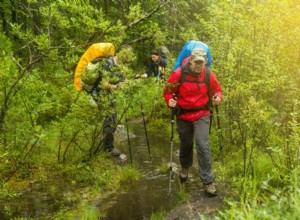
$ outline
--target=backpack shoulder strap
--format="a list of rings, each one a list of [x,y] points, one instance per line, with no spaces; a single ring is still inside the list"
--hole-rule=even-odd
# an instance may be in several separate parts
[[[211,72],[209,68],[207,67],[205,67],[205,74],[204,81],[206,85],[207,89],[207,93],[209,97],[210,95],[210,72]]]
[[[211,112],[212,115],[213,111],[213,106],[212,101],[210,95],[210,78],[211,70],[207,67],[205,67],[205,76],[204,81],[206,85],[207,89],[207,95],[209,100],[207,104],[207,105]]]
[[[184,81],[186,77],[186,73],[181,69],[180,77],[178,82],[179,84],[178,88],[180,85],[181,87],[181,85]]]
[[[204,82],[207,88],[207,94],[209,98],[210,96],[210,72],[211,74],[210,68],[206,67],[205,66],[205,71]],[[186,77],[187,73],[185,70],[186,70],[187,67],[188,69],[188,63],[185,64],[185,65],[181,67],[181,73],[180,78],[178,83],[179,83],[176,93],[176,97],[178,95],[178,91],[180,86],[184,81]]]
[[[180,73],[180,77],[178,82],[179,84],[175,93],[176,97],[177,97],[179,92],[179,88],[181,85],[185,80],[187,73],[186,68],[188,68],[188,61],[187,63],[180,67],[181,68]]]
[[[213,106],[212,101],[210,95],[210,76],[211,70],[207,67],[205,67],[205,79],[204,79],[207,89],[207,95],[209,100],[207,104],[207,106],[209,109],[211,114],[210,115],[209,132],[210,134],[211,128],[213,117]]]
[[[188,62],[182,66],[181,69],[181,73],[179,81],[180,85],[185,81],[187,73],[188,73],[187,69],[189,68],[189,63]]]

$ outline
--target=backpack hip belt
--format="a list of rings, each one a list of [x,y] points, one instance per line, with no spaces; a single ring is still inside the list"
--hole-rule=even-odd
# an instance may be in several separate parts
[[[196,112],[206,110],[210,110],[211,113],[212,111],[212,107],[210,102],[207,102],[205,106],[200,108],[189,109],[185,109],[181,107],[178,105],[176,106],[175,111],[175,115],[180,115],[192,112]]]

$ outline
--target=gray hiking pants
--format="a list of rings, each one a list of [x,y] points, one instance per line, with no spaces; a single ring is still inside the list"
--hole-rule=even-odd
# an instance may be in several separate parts
[[[192,166],[193,162],[193,150],[194,138],[196,145],[197,155],[199,170],[199,175],[203,183],[203,184],[207,184],[212,183],[215,177],[212,173],[212,156],[211,151],[208,140],[209,132],[210,120],[210,116],[204,116],[195,122],[191,122],[183,120],[177,119],[177,131],[179,135],[180,143],[179,159],[182,167],[188,168]]]

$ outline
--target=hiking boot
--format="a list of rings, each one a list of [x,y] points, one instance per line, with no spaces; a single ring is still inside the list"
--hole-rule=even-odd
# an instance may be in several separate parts
[[[179,175],[179,176],[181,183],[186,182],[188,178],[188,168],[182,167],[181,168]]]
[[[120,150],[116,149],[118,148],[114,148],[112,149],[107,149],[106,151],[111,153],[111,155],[116,157],[119,156],[120,156]]]
[[[210,197],[216,196],[217,194],[217,192],[215,186],[214,187],[213,183],[209,183],[211,184],[204,185],[204,192]]]

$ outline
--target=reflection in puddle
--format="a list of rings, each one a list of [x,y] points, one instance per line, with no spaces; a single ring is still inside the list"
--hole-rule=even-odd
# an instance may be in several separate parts
[[[115,195],[114,198],[110,198],[97,206],[102,212],[107,211],[106,220],[126,220],[145,219],[150,218],[151,214],[162,211],[166,212],[172,209],[177,203],[177,193],[180,189],[178,174],[178,144],[174,143],[173,161],[172,168],[173,166],[172,192],[172,196],[169,196],[169,173],[161,173],[158,168],[169,164],[170,150],[170,137],[159,137],[148,132],[151,154],[151,159],[149,156],[147,141],[145,135],[143,124],[129,124],[131,133],[130,137],[132,161],[132,165],[142,173],[142,177],[140,181],[122,187],[122,191]],[[11,200],[10,202],[2,201],[0,204],[0,219],[10,219],[4,214],[10,212],[6,207],[18,207],[13,212],[13,217],[44,219],[49,217],[53,213],[59,211],[61,207],[69,207],[75,205],[79,198],[74,198],[76,187],[67,184],[64,179],[55,179],[56,184],[50,183],[42,183],[41,185],[31,189],[16,200]],[[116,135],[116,147],[119,148],[127,159],[126,164],[131,163],[127,141],[127,134],[124,128],[120,127]],[[200,186],[200,182],[195,168],[190,173],[189,180],[186,189],[187,193],[198,190]]]
[[[178,147],[174,147],[173,158],[172,192],[172,196],[169,196],[169,173],[162,173],[157,170],[158,167],[169,164],[170,146],[169,136],[164,138],[151,135],[153,134],[148,134],[151,152],[151,159],[149,159],[148,148],[143,128],[141,125],[133,124],[135,125],[130,125],[131,130],[136,138],[130,139],[133,165],[139,169],[143,176],[140,181],[130,186],[120,195],[116,195],[116,199],[114,203],[107,211],[106,219],[111,220],[124,219],[137,220],[150,218],[152,213],[163,211],[170,211],[177,203],[177,199],[176,192],[180,191],[180,186],[177,171],[178,173]],[[200,182],[196,174],[191,173],[189,181],[189,185],[187,191],[200,189],[198,185]],[[119,143],[118,149],[119,147],[124,152],[128,151],[128,147]],[[123,141],[122,143],[128,143]],[[194,182],[194,176],[196,177]]]

